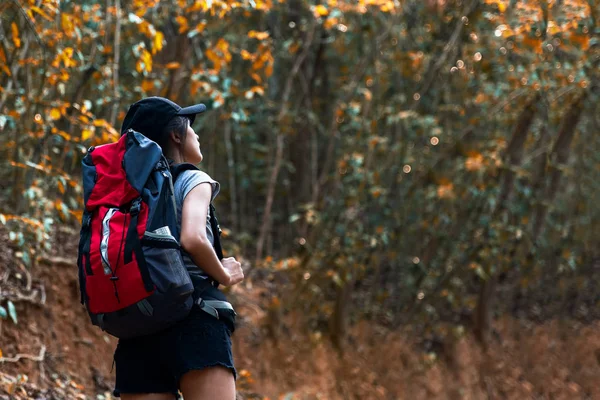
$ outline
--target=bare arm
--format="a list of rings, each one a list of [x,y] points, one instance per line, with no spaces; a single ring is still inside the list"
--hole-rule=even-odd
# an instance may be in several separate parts
[[[210,276],[221,284],[228,286],[232,284],[232,277],[230,273],[224,266],[218,258],[206,234],[206,227],[207,215],[212,193],[212,188],[210,183],[202,183],[193,188],[185,198],[183,203],[180,241],[183,248],[190,256],[194,263],[199,266]]]

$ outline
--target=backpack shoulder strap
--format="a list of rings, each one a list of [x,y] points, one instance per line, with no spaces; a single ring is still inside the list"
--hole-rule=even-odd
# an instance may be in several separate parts
[[[215,208],[211,202],[209,209],[211,228],[213,235],[214,242],[213,245],[216,253],[221,261],[224,257],[223,253],[220,240],[221,230],[219,226],[218,221],[215,214]]]
[[[170,167],[170,171],[172,176],[172,180],[174,184],[181,173],[187,170],[199,170],[194,164],[188,163],[182,163],[180,164],[171,164]]]

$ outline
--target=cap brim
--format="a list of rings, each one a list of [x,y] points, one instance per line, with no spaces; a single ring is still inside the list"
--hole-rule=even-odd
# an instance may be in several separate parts
[[[206,106],[203,104],[198,104],[196,105],[195,105],[183,108],[177,113],[177,115],[184,116],[188,117],[190,120],[190,125],[194,123],[196,115],[202,113],[206,110]]]
[[[206,111],[206,106],[203,104],[198,104],[196,105],[195,105],[183,108],[177,113],[177,115],[184,116],[194,116],[197,114],[204,113],[202,112]]]

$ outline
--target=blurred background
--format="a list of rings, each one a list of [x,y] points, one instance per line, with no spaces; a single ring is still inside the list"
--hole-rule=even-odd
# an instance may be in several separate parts
[[[92,328],[78,301],[75,262],[82,203],[80,162],[87,148],[115,141],[128,106],[142,97],[160,95],[184,105],[204,102],[210,111],[195,121],[205,159],[201,167],[222,184],[216,202],[226,253],[244,260],[247,280],[228,292],[240,315],[234,347],[240,378],[240,397],[282,399],[600,399],[599,277],[600,273],[600,0],[211,0],[109,0],[103,1],[1,0],[0,7],[0,289],[0,390],[15,398],[110,398],[113,339]]]

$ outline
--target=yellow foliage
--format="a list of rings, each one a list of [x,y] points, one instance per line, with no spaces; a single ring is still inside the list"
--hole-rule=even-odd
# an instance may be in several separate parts
[[[151,72],[152,70],[152,57],[150,53],[145,49],[141,49],[140,56],[136,64],[136,70],[141,73],[142,71]]]
[[[155,35],[153,40],[152,53],[153,55],[163,49],[164,35],[162,32],[158,31]]]
[[[57,120],[61,117],[61,113],[59,109],[55,108],[53,108],[50,112],[50,118],[53,120]]]
[[[11,25],[12,33],[12,37],[15,47],[20,48],[21,46],[21,40],[19,35],[19,31],[16,23],[14,22],[13,21]]]
[[[87,129],[87,128],[82,131],[81,139],[84,141],[89,139],[93,136],[94,132],[90,129]]]
[[[31,9],[33,11],[40,15],[47,20],[51,22],[53,22],[54,21],[52,17],[47,14],[40,8],[36,6],[32,6]]]
[[[64,33],[68,36],[72,36],[75,32],[75,28],[73,22],[73,16],[69,14],[65,13],[61,14],[61,27]]]
[[[392,1],[386,1],[381,4],[380,6],[380,10],[383,12],[390,12],[394,11],[395,7],[394,2]]]
[[[561,28],[553,21],[549,21],[548,23],[547,30],[548,33],[553,36],[554,35],[561,32]]]
[[[484,1],[486,4],[495,5],[493,4],[497,5],[498,9],[501,13],[504,13],[506,11],[508,4],[508,0],[484,0]]]
[[[252,30],[248,32],[248,37],[251,38],[255,38],[259,40],[263,40],[268,38],[269,37],[269,33],[267,32],[260,32],[253,30]]]
[[[315,17],[319,17],[326,16],[330,13],[324,5],[316,5],[314,9],[314,13]]]
[[[258,10],[267,11],[271,9],[272,7],[272,1],[270,0],[255,0],[256,7],[254,7]],[[282,1],[283,0],[279,0],[280,4]]]
[[[76,61],[73,58],[74,49],[70,47],[67,47],[58,54],[54,60],[52,64],[53,67],[58,68],[62,62],[65,68],[69,68],[77,65]]]

